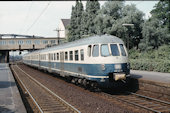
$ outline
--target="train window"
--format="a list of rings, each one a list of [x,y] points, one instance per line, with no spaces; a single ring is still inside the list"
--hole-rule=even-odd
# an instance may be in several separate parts
[[[54,53],[54,60],[56,60],[56,53]]]
[[[68,52],[65,52],[65,60],[68,60]]]
[[[53,54],[51,54],[51,60],[53,60]]]
[[[101,47],[101,56],[107,57],[105,56],[110,56],[109,49],[107,44],[102,44]]]
[[[119,44],[120,46],[121,54],[122,56],[126,56],[126,54],[123,44]]]
[[[49,60],[52,60],[52,54],[50,52],[49,56]]]
[[[75,61],[78,61],[79,59],[78,54],[78,50],[76,50],[75,53]]]
[[[110,44],[111,50],[113,56],[120,56],[119,50],[118,49],[117,44]]]
[[[57,53],[57,60],[59,60],[59,53]]]
[[[69,57],[72,62],[73,58],[73,51],[69,51],[69,55],[71,55]]]
[[[91,45],[89,45],[88,48],[88,55],[90,58],[91,54]]]
[[[53,60],[53,54],[51,52],[51,60]]]
[[[50,54],[48,54],[48,60],[50,60]]]
[[[84,59],[84,50],[82,48],[80,51],[81,61],[85,60]]]
[[[99,45],[94,45],[93,48],[93,54],[92,52],[93,57],[98,57],[99,55]]]

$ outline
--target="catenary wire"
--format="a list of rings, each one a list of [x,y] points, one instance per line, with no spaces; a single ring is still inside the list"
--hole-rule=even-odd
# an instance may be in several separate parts
[[[23,24],[21,28],[20,29],[19,35],[20,34],[21,34],[22,29],[24,29],[26,24],[25,24],[27,20],[29,17],[30,13],[33,3],[33,1],[32,1],[28,9],[28,11],[23,22]]]
[[[26,31],[26,33],[35,25],[42,15],[49,6],[51,2],[50,1],[42,11],[40,14],[31,25]]]

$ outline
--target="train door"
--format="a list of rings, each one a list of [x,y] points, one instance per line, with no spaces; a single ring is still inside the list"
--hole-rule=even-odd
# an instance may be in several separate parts
[[[64,52],[60,52],[60,71],[61,69],[60,74],[62,76],[64,76]]]
[[[39,59],[38,64],[40,69],[41,64],[40,66],[40,53],[39,55]]]
[[[51,54],[49,52],[48,57],[48,69],[50,73],[51,71]]]

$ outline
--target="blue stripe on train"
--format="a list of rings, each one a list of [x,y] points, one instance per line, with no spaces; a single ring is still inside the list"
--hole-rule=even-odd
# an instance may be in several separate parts
[[[122,70],[116,69],[115,68],[115,64],[105,64],[105,70],[102,70],[102,65],[100,64],[86,64],[70,63],[66,63],[62,64],[58,62],[49,62],[51,63],[47,62],[31,61],[32,62],[28,61],[25,61],[25,62],[34,64],[38,65],[40,64],[42,66],[47,67],[51,66],[51,68],[60,69],[62,68],[63,69],[66,71],[77,73],[89,75],[96,76],[108,76],[108,73],[118,72],[122,72],[128,74],[129,74],[129,69],[127,67],[127,63],[124,63],[120,64],[122,68],[120,69]]]

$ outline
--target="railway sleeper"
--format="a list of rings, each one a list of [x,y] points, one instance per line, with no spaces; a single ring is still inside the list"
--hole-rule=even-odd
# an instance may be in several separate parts
[[[49,110],[47,109],[42,111],[44,111],[44,113],[58,113],[67,112],[68,113],[68,110],[67,109],[63,110],[57,110],[59,109],[53,110]]]
[[[167,109],[161,110],[159,111],[163,112],[170,112],[170,108]]]
[[[156,107],[152,107],[153,109],[157,110],[161,110],[164,109],[162,110],[169,108],[166,106],[161,106],[161,105],[158,107],[154,106]]]
[[[159,106],[161,105],[158,104],[151,104],[146,107],[153,107],[151,108]]]

